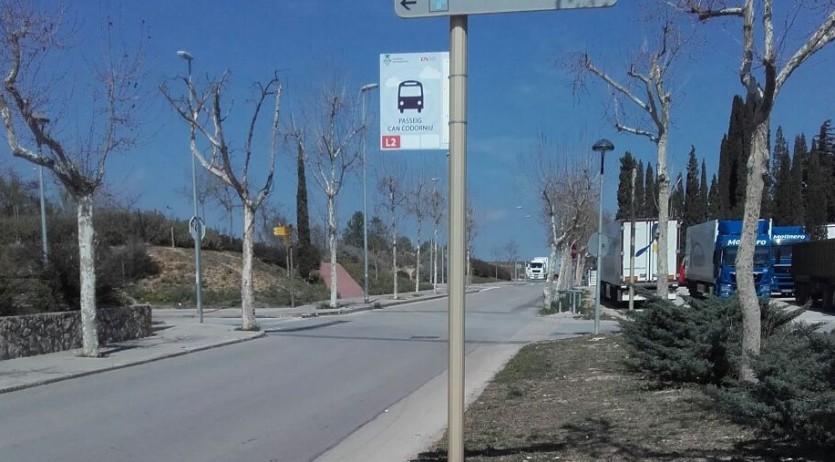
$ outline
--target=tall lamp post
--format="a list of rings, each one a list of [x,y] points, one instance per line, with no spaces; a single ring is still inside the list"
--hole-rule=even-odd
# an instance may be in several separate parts
[[[367,168],[366,149],[367,131],[366,108],[366,94],[370,91],[378,88],[378,83],[370,83],[361,87],[360,91],[362,99],[362,115],[363,132],[361,140],[362,162],[363,200],[363,244],[364,266],[363,278],[364,282],[364,302],[369,304],[369,296],[368,283],[369,279],[368,268],[368,231],[367,208]]]
[[[40,213],[42,245],[42,261],[45,267],[48,263],[48,246],[46,220],[45,197],[43,175],[43,166],[39,164],[38,169],[39,186],[40,202]],[[50,120],[46,115],[39,113],[35,113],[33,116],[36,122],[40,127],[42,133],[44,131],[46,124],[50,122]],[[38,136],[36,140],[39,155],[42,155],[42,137]]]
[[[600,271],[601,267],[601,260],[603,237],[602,231],[603,203],[604,162],[606,152],[614,150],[614,146],[611,141],[604,139],[599,139],[592,147],[592,151],[600,153],[600,167],[599,190],[599,211],[597,248],[596,265],[597,270],[594,318],[594,335],[599,334],[600,316],[600,304],[602,288]]]
[[[205,232],[203,222],[198,213],[196,167],[194,156],[195,155],[191,154],[193,193],[193,215],[189,222],[190,230],[194,241],[195,263],[196,306],[199,318],[199,322],[203,324],[202,289],[201,252],[201,242]],[[179,50],[176,55],[187,61],[188,67],[188,72],[189,110],[193,116],[192,83],[192,67],[193,55],[187,51]]]

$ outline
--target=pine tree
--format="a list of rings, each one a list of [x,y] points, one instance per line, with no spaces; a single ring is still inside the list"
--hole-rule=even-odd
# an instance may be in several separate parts
[[[807,198],[807,192],[804,186],[806,177],[806,166],[808,159],[808,152],[805,135],[802,134],[795,137],[792,156],[791,179],[791,192],[788,196],[792,199],[790,210],[791,210],[790,223],[795,224],[805,224],[806,215],[805,211]]]
[[[716,173],[714,174],[711,181],[710,189],[708,195],[708,214],[707,218],[711,220],[714,219],[720,219],[722,216],[722,203],[720,195],[720,188]]]
[[[699,187],[699,167],[697,158],[695,152],[695,147],[691,146],[691,149],[689,153],[684,184],[684,193],[682,197],[684,204],[681,214],[683,228],[701,222],[701,218],[704,214],[701,208],[701,193]]]
[[[617,203],[618,207],[615,219],[630,219],[630,206],[632,194],[632,186],[631,182],[632,174],[632,170],[637,167],[635,160],[631,153],[628,151],[620,158],[620,167],[619,180],[617,194]]]
[[[700,223],[705,221],[708,219],[709,209],[709,186],[707,181],[707,177],[705,160],[703,158],[701,166],[699,191],[700,193],[699,201],[700,200],[701,215],[696,223]]]
[[[817,146],[820,153],[820,164],[823,171],[822,174],[828,207],[827,208],[827,223],[835,222],[835,137],[831,124],[831,120],[826,120],[821,126],[819,132]]]
[[[644,178],[644,169],[643,160],[638,161],[635,185],[635,206],[637,218],[648,218],[646,203],[646,198]]]
[[[806,205],[806,218],[805,223],[807,231],[812,239],[824,239],[826,236],[825,226],[827,222],[827,212],[828,208],[827,193],[827,172],[824,171],[823,164],[823,158],[825,152],[818,148],[816,140],[813,140],[807,171],[807,196],[809,199]]]
[[[788,144],[785,138],[781,127],[778,126],[773,153],[774,163],[773,169],[775,181],[773,194],[774,198],[773,218],[776,225],[791,225],[791,217],[792,213],[790,209],[792,201],[791,195],[791,160],[789,154]]]
[[[651,164],[649,162],[646,167],[646,171],[644,179],[645,183],[644,191],[645,195],[645,199],[644,201],[645,205],[644,210],[646,218],[657,218],[658,214],[657,186],[658,182]]]

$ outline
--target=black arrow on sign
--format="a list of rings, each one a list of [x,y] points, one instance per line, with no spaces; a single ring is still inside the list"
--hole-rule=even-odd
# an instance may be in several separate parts
[[[401,3],[401,6],[408,10],[410,10],[410,6],[413,5],[414,5],[418,2],[415,0],[401,0],[400,5]]]

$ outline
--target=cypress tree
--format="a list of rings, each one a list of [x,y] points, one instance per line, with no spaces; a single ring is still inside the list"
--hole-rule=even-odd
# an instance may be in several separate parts
[[[657,218],[658,214],[658,209],[657,186],[658,182],[653,169],[651,163],[647,163],[645,177],[644,176],[645,185],[644,189],[645,197],[645,201],[644,199],[645,206],[644,210],[646,218]]]
[[[632,170],[637,167],[635,160],[631,153],[628,150],[620,159],[620,167],[619,180],[617,192],[617,203],[618,207],[615,219],[630,219],[630,206],[632,194],[632,186],[631,184]]]
[[[709,209],[709,188],[707,180],[707,177],[705,160],[703,159],[701,164],[700,181],[699,191],[700,195],[699,199],[700,203],[701,214],[697,222],[698,223],[704,222],[708,219]]]
[[[647,218],[648,216],[646,210],[646,199],[644,177],[644,167],[642,159],[637,165],[635,193],[635,200],[636,218]]]
[[[719,214],[715,218],[724,218],[730,214],[731,205],[730,201],[731,193],[730,183],[732,164],[729,152],[728,145],[727,135],[723,135],[720,147],[718,174],[718,180],[716,193],[719,201],[714,205]]]
[[[751,131],[748,113],[753,109],[739,95],[735,95],[733,99],[728,131],[727,135],[723,137],[720,149],[719,177],[720,193],[722,201],[722,217],[730,219],[741,219],[744,208],[747,168],[747,152],[746,148]]]
[[[672,192],[670,198],[670,203],[671,209],[670,214],[670,218],[682,221],[686,212],[685,188],[682,180],[682,176],[679,172],[675,182],[676,186]]]
[[[710,188],[708,195],[708,214],[707,218],[711,220],[714,219],[718,219],[722,217],[722,208],[721,210],[722,203],[720,195],[720,185],[716,173],[712,177]]]
[[[699,167],[697,158],[695,152],[695,147],[691,146],[686,167],[686,174],[682,199],[684,203],[683,209],[680,213],[682,220],[682,226],[687,227],[701,222],[701,218],[703,214],[701,207],[701,193],[699,187]]]
[[[309,279],[311,271],[318,270],[319,266],[319,252],[312,246],[309,221],[308,200],[304,160],[304,150],[303,146],[299,145],[297,151],[297,194],[296,198],[297,230],[298,235],[296,259],[300,276],[305,279]]]

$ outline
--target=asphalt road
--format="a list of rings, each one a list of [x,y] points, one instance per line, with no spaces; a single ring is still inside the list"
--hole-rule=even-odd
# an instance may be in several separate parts
[[[265,326],[269,332],[266,338],[109,372],[0,395],[0,460],[5,461],[228,461],[297,462],[315,460],[360,460],[369,440],[378,445],[374,453],[397,455],[416,451],[445,424],[445,372],[447,357],[447,300],[440,299],[350,315],[300,320]],[[513,352],[529,341],[589,331],[591,322],[537,317],[535,309],[541,298],[541,285],[503,286],[467,297],[468,386],[472,389],[487,380]],[[398,409],[397,419],[389,422],[389,409]],[[399,439],[419,432],[422,438]]]

